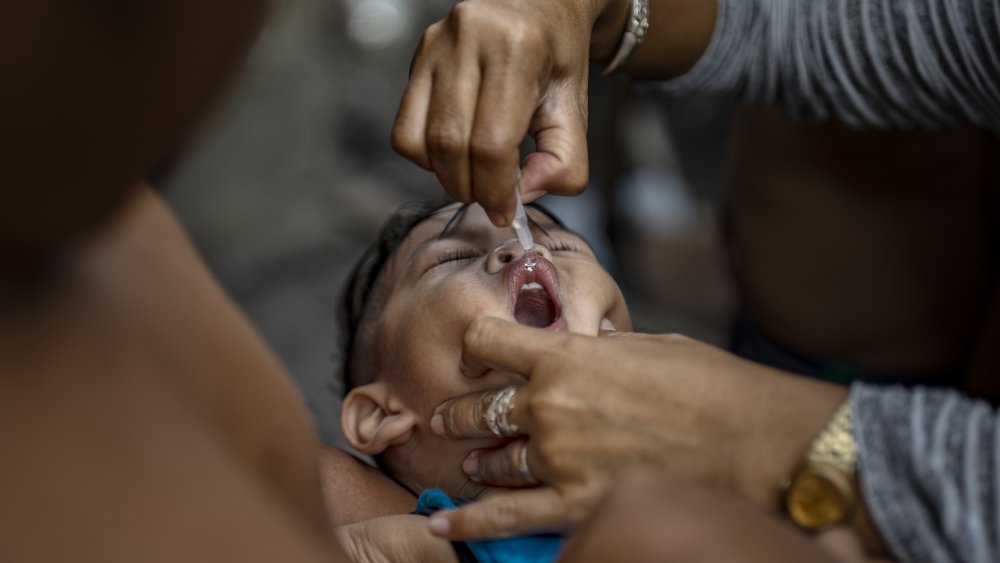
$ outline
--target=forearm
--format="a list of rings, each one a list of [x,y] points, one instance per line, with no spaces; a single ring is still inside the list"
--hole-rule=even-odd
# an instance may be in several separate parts
[[[732,410],[751,409],[741,419],[752,422],[740,426],[734,475],[733,491],[772,514],[784,515],[786,509],[784,497],[788,480],[799,467],[813,443],[828,424],[836,411],[849,397],[846,387],[782,372],[750,363],[741,376],[755,378],[758,383],[735,399],[739,404],[732,406]],[[858,539],[869,555],[880,556],[888,553],[863,498],[850,524],[850,530]]]
[[[880,2],[873,0],[820,0],[812,2],[789,2],[774,0],[720,0],[716,31],[705,55],[690,72],[666,87],[672,91],[734,95],[746,103],[783,103],[795,116],[818,119],[834,119],[854,127],[931,127],[966,124],[996,129],[1000,124],[1000,74],[997,70],[999,27],[995,4],[987,0],[913,0],[906,2]]]
[[[320,474],[325,500],[334,526],[341,526],[383,516],[409,513],[417,503],[415,497],[384,474],[347,453],[333,447],[324,447],[320,454]]]
[[[733,489],[739,494],[765,510],[774,513],[784,513],[783,493],[785,483],[803,460],[812,443],[827,425],[839,407],[847,399],[847,389],[841,386],[791,374],[753,363],[747,362],[742,372],[732,374],[734,378],[752,377],[756,384],[742,387],[745,391],[730,399],[733,404],[724,408],[741,414],[733,420],[733,433],[739,433],[736,449]],[[738,389],[739,382],[728,383],[731,389]]]

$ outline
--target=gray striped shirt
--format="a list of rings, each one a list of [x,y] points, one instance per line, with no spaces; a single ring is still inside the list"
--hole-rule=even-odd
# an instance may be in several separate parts
[[[821,120],[834,119],[854,127],[880,128],[973,125],[1000,132],[1000,3],[996,0],[720,0],[715,33],[706,53],[689,73],[664,85],[669,91],[733,95],[748,103],[772,103],[785,105],[795,117]]]
[[[851,391],[852,412],[859,449],[859,466],[862,490],[866,503],[881,533],[897,557],[904,561],[938,561],[997,562],[1000,557],[1000,417],[986,402],[968,399],[956,391],[925,388],[879,387],[855,383]]]

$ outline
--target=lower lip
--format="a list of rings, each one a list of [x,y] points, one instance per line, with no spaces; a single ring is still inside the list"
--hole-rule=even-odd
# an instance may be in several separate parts
[[[566,331],[568,328],[566,321],[564,317],[561,316],[544,330],[552,331]]]

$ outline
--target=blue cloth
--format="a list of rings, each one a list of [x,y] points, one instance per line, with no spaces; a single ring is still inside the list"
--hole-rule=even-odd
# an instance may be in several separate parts
[[[556,534],[540,534],[495,540],[470,541],[464,542],[479,563],[548,563],[556,561],[564,539]],[[469,501],[461,499],[454,499],[438,489],[429,489],[420,494],[415,512],[427,515],[439,509],[453,509]]]

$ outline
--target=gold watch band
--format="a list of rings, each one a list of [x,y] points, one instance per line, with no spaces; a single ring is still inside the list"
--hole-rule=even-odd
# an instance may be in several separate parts
[[[857,445],[853,435],[853,426],[850,411],[850,401],[845,401],[839,408],[824,430],[813,443],[807,457],[810,461],[828,464],[846,473],[853,474],[856,466],[857,458]]]
[[[808,530],[816,531],[847,522],[853,515],[857,498],[855,473],[857,458],[857,444],[854,440],[849,401],[840,406],[827,426],[814,441],[798,470],[789,481],[785,496],[785,504],[789,517],[798,525]]]

